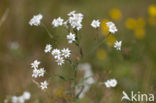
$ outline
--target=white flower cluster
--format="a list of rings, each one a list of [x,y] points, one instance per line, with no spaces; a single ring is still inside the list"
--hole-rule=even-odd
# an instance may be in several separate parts
[[[111,32],[113,34],[118,31],[118,30],[113,22],[108,22],[106,23],[108,28],[109,28],[109,32]]]
[[[31,95],[30,92],[25,91],[22,96],[13,96],[11,99],[12,103],[25,103],[26,100],[30,100]]]
[[[83,14],[81,13],[76,13],[76,11],[73,11],[69,13],[68,14],[69,17],[68,20],[64,21],[65,20],[60,17],[58,17],[58,18],[53,20],[52,23],[53,27],[56,27],[60,26],[65,25],[66,28],[68,28],[68,24],[70,24],[70,25],[74,30],[74,28],[78,30],[80,30],[82,27],[82,23],[81,25],[83,18]]]
[[[40,14],[33,16],[33,17],[29,22],[29,23],[32,27],[33,25],[36,26],[40,25],[40,22],[43,17],[42,14]]]
[[[91,24],[91,25],[93,28],[97,28],[100,27],[100,23],[99,20],[93,20]]]
[[[84,79],[85,79],[83,83],[83,88],[84,86],[83,90],[82,87],[77,87],[75,91],[76,95],[79,94],[79,97],[80,99],[84,97],[87,92],[90,88],[91,84],[95,83],[95,79],[93,77],[93,73],[91,67],[91,65],[87,63],[83,63],[85,64],[79,64],[78,66],[78,70],[84,71]]]
[[[62,50],[58,49],[57,48],[52,50],[52,46],[49,44],[47,44],[44,51],[46,52],[44,53],[50,52],[51,52],[51,53],[58,65],[60,65],[64,64],[64,59],[66,59],[70,57],[71,51],[70,52],[69,48],[63,48]]]
[[[63,25],[63,21],[64,21],[61,17],[57,17],[59,18],[53,20],[52,23],[53,26],[55,27],[62,26]]]
[[[44,77],[45,72],[46,72],[44,68],[42,68],[38,69],[38,67],[40,63],[38,60],[34,60],[33,64],[32,62],[31,65],[32,69],[33,67],[33,72],[32,77],[36,78],[39,77]],[[41,82],[41,89],[46,89],[48,84],[47,81],[43,81],[45,82]]]
[[[118,49],[116,50],[121,50],[122,41],[116,41],[114,44],[114,48]]]
[[[38,69],[38,65],[41,63],[37,60],[36,60],[32,63],[31,64],[32,69],[33,67],[33,72],[32,77],[36,78],[39,77],[43,77],[45,72],[45,69],[43,68]]]
[[[62,50],[58,49],[53,49],[51,53],[52,55],[56,61],[58,65],[60,65],[64,64],[64,57],[66,59],[70,57],[71,51],[67,48],[63,48]]]
[[[115,79],[109,79],[111,80],[107,80],[105,83],[105,86],[108,88],[112,87],[116,87],[117,83],[117,80]]]
[[[81,25],[83,18],[83,14],[81,13],[76,13],[76,11],[71,11],[73,12],[68,13],[69,18],[68,21],[70,24],[72,28],[77,28],[75,29],[80,30],[82,27],[82,23]]]

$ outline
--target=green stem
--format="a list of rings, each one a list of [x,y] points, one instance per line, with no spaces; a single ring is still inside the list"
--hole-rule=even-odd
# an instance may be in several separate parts
[[[103,44],[108,37],[109,37],[110,33],[106,36],[106,37],[93,48],[92,47],[92,51],[91,49],[87,56],[91,55],[97,48]]]
[[[77,30],[74,29],[73,31],[75,32],[76,36],[76,42],[74,42],[75,44],[79,49],[80,55],[82,60],[83,56],[83,52],[81,47],[80,46],[80,41],[79,36]]]
[[[45,24],[41,23],[42,27],[45,29],[48,34],[50,38],[53,38],[53,36],[48,29]]]

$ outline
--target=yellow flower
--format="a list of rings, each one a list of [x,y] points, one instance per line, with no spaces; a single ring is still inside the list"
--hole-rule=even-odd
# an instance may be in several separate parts
[[[141,18],[135,19],[131,18],[127,19],[126,23],[126,27],[129,29],[133,30],[134,32],[135,37],[138,39],[143,39],[145,35],[145,30],[144,30],[146,22],[145,22],[144,18],[139,17]]]
[[[136,26],[136,20],[132,18],[128,18],[125,23],[125,24],[127,28],[128,29],[133,30]]]
[[[149,17],[148,19],[148,23],[152,26],[156,25],[156,18],[154,17]]]
[[[148,9],[148,12],[150,16],[155,17],[156,17],[156,5],[150,5]]]
[[[109,34],[109,28],[106,23],[110,21],[106,19],[104,19],[101,23],[101,29],[104,36],[105,34],[105,36]]]
[[[144,19],[140,17],[140,19],[139,17],[136,21],[136,25],[135,29],[140,29],[145,27],[145,20]]]
[[[145,36],[145,30],[143,29],[137,29],[133,32],[135,33],[135,37],[138,39],[143,39]]]
[[[110,13],[110,17],[115,20],[119,20],[122,16],[122,14],[120,10],[116,8],[115,8],[111,10]]]
[[[113,47],[116,40],[115,36],[111,35],[109,35],[106,39],[106,41],[108,45],[109,46]]]
[[[100,60],[105,60],[107,57],[107,52],[103,49],[99,49],[96,54],[96,57]]]

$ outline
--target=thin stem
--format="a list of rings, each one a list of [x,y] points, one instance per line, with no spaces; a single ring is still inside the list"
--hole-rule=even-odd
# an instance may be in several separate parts
[[[74,71],[73,80],[73,87],[75,88],[73,88],[75,91],[77,80],[77,67],[78,63],[74,65],[72,61],[69,59],[67,59],[68,62],[71,67]],[[71,94],[75,95],[74,92]]]
[[[80,48],[80,44],[79,40],[80,42],[79,36],[77,30],[74,29],[73,31],[75,32],[76,36],[76,40],[75,44],[79,49],[80,55],[82,60],[83,56],[83,52],[81,46]]]
[[[87,56],[91,55],[97,48],[103,44],[108,37],[109,37],[110,33],[106,36],[106,37],[93,48],[92,47],[92,51],[91,49]]]
[[[41,23],[42,27],[45,29],[48,34],[50,38],[53,38],[53,36],[48,29],[44,23]]]

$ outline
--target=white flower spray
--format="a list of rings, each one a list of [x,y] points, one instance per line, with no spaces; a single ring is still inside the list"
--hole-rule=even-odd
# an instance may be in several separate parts
[[[33,72],[32,77],[36,78],[40,77],[44,77],[45,72],[46,72],[44,68],[38,68],[40,63],[38,60],[34,60],[33,64],[32,62],[31,65],[32,69],[33,67]],[[48,83],[46,83],[44,86],[43,84],[41,81],[41,88],[42,90],[47,89],[47,87]],[[38,82],[37,85],[39,85]],[[43,89],[43,85],[44,87]]]
[[[69,44],[74,44],[79,50],[80,56],[79,56],[74,60],[71,59],[71,51],[68,47],[66,48],[61,49],[55,48],[50,44],[47,44],[44,50],[45,53],[51,53],[51,54],[53,57],[58,66],[63,66],[66,62],[70,65],[74,72],[73,73],[74,75],[72,81],[72,89],[73,87],[75,91],[72,91],[72,95],[75,95],[76,99],[80,99],[84,97],[87,92],[91,87],[91,85],[95,83],[95,79],[93,77],[93,73],[90,64],[87,63],[83,64],[81,62],[83,58],[83,53],[82,49],[80,45],[80,36],[79,32],[82,28],[83,27],[82,22],[84,15],[81,13],[76,13],[76,11],[71,11],[73,12],[68,13],[68,18],[69,19],[65,20],[60,17],[53,19],[51,25],[52,23],[53,28],[61,27],[65,27],[68,32],[68,33],[66,36],[66,38]],[[34,60],[33,64],[32,62],[31,64],[31,68],[33,68],[33,72],[32,76],[33,78],[44,77],[45,72],[46,72],[44,68],[38,68],[40,64],[41,63],[37,60]],[[110,34],[115,34],[118,30],[114,23],[112,22],[107,22],[106,24],[109,29],[109,33],[107,37],[101,39],[103,39],[103,40],[93,48],[93,52],[100,46],[101,46]],[[38,26],[44,23],[41,23],[41,20],[43,16],[40,14],[35,16],[30,20],[29,24],[32,26]],[[117,86],[117,80],[115,79],[110,79],[103,83],[108,88]],[[83,86],[77,86],[80,84],[77,79],[77,74],[79,69],[80,70],[84,71],[84,76],[82,79]],[[46,80],[39,83],[35,81],[33,82],[35,83],[43,90],[47,89],[48,84],[47,80]],[[94,28],[96,29],[100,27],[100,23],[101,24],[99,19],[95,20],[93,20],[90,25]],[[116,50],[121,50],[121,47],[122,41],[116,41],[114,45],[114,48],[118,49]],[[53,38],[53,37],[45,25],[42,26],[46,29],[46,30],[51,38]],[[53,74],[56,76],[60,77],[61,79],[68,80],[68,78],[58,75]],[[16,101],[17,98],[15,97],[12,99]],[[91,53],[87,53],[87,57],[89,54]],[[91,52],[92,54],[92,49]]]

